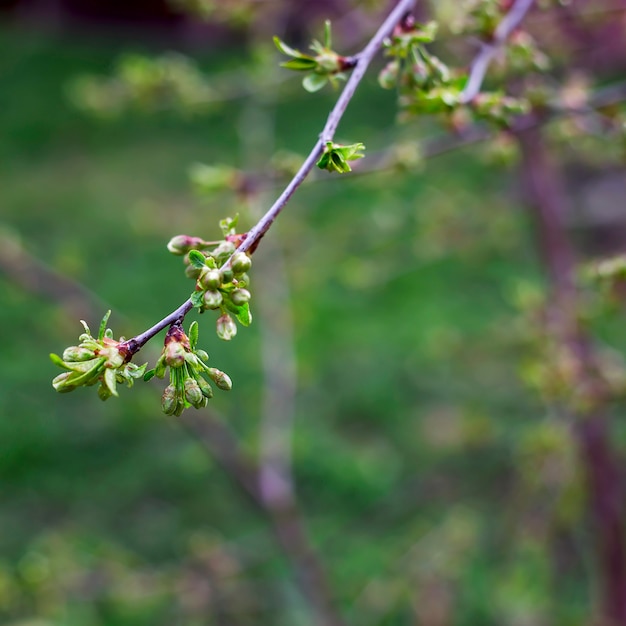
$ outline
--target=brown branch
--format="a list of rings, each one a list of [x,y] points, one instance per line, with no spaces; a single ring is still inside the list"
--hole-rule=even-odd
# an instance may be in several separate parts
[[[605,411],[606,397],[603,383],[598,379],[595,355],[590,337],[581,326],[578,319],[578,292],[574,281],[575,269],[575,255],[566,228],[567,201],[560,173],[552,161],[538,127],[518,134],[523,157],[523,178],[530,205],[534,213],[540,246],[551,288],[548,323],[557,340],[576,360],[578,368],[576,386],[585,391],[585,401],[569,409],[587,478],[592,516],[596,531],[597,559],[602,581],[602,625],[615,626],[626,624],[626,549],[624,541],[624,515],[622,486],[614,451],[610,444],[609,422]]]
[[[336,611],[332,601],[332,594],[321,563],[308,538],[302,516],[293,500],[276,502],[267,500],[261,491],[258,481],[258,468],[241,450],[234,435],[225,424],[211,412],[201,414],[187,412],[178,418],[183,427],[217,460],[227,473],[242,489],[254,506],[260,510],[269,519],[272,530],[294,569],[301,590],[315,613],[317,623],[321,626],[343,626],[344,622]]]
[[[467,83],[458,100],[463,104],[470,102],[479,93],[485,76],[489,66],[498,52],[510,35],[521,22],[532,5],[534,0],[517,0],[507,14],[498,25],[490,42],[482,44],[481,50],[472,63]]]
[[[369,65],[380,48],[384,40],[391,32],[395,26],[413,7],[415,0],[400,0],[384,22],[365,47],[356,57],[356,64],[339,98],[329,114],[327,121],[318,139],[300,168],[273,204],[249,232],[238,248],[236,252],[254,251],[259,242],[285,207],[294,193],[304,181],[321,155],[326,142],[332,140],[339,124],[351,100]],[[128,353],[134,354],[140,350],[143,345],[162,330],[173,323],[181,322],[193,306],[190,298],[174,311],[146,331],[126,341],[124,346]],[[230,260],[225,263],[227,267]]]
[[[0,227],[0,271],[4,273],[9,280],[18,285],[26,291],[45,297],[59,304],[66,309],[70,318],[90,319],[101,316],[103,309],[107,307],[96,295],[83,285],[59,272],[28,252],[18,237]]]

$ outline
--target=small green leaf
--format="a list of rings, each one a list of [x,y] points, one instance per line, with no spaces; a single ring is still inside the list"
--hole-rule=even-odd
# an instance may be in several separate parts
[[[190,299],[194,308],[197,308],[202,309],[204,300],[204,292],[202,291],[196,291],[191,295]]]
[[[108,310],[105,314],[100,324],[98,336],[98,340],[102,340],[105,336],[108,320],[111,314],[111,310]]]
[[[152,379],[155,375],[155,368],[153,368],[145,372],[145,374],[143,375],[143,379],[146,383],[147,382]]]
[[[247,302],[241,305],[236,305],[229,299],[225,299],[224,303],[226,307],[230,312],[234,314],[236,318],[242,325],[246,327],[250,326],[252,320],[252,316],[250,310],[249,305]]]
[[[192,250],[188,253],[190,264],[197,269],[201,269],[206,266],[205,260],[205,256],[200,252],[196,250]]]
[[[66,364],[61,358],[61,357],[56,354],[52,353],[49,354],[50,358],[53,363],[58,366],[64,369],[68,370],[71,368],[68,368]]]
[[[285,43],[278,37],[274,35],[273,40],[278,50],[282,53],[288,56],[294,57],[298,57],[305,56],[301,52],[297,50],[292,48]]]
[[[316,60],[312,58],[301,57],[301,58],[292,59],[288,61],[281,63],[280,66],[294,71],[309,71],[314,70],[319,66]]]
[[[326,19],[324,26],[324,44],[327,49],[332,49],[332,42],[331,21]]]
[[[195,349],[198,340],[199,334],[199,329],[197,321],[194,320],[191,324],[189,328],[189,334],[188,334],[191,350]]]
[[[107,387],[113,396],[119,396],[116,388],[117,383],[116,378],[116,370],[112,368],[106,368],[104,374],[104,382]]]
[[[219,221],[219,225],[224,237],[236,234],[236,228],[238,223],[239,215],[238,213],[233,217],[227,217]]]
[[[311,93],[319,91],[328,81],[327,76],[320,74],[313,73],[306,76],[303,80],[302,84],[305,90]]]

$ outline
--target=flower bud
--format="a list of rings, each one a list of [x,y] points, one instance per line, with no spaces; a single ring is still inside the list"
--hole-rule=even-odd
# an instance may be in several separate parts
[[[155,366],[155,376],[159,378],[163,378],[165,376],[167,365],[165,362],[165,356],[163,353],[158,360]]]
[[[184,391],[186,400],[193,406],[196,408],[201,408],[204,398],[202,391],[197,381],[192,377],[187,377],[184,382]]]
[[[390,89],[394,88],[397,82],[399,71],[399,63],[397,60],[393,60],[386,65],[381,71],[378,77],[378,81],[380,85],[383,89]]]
[[[203,290],[217,290],[221,283],[221,276],[219,270],[206,268],[201,271],[198,281],[200,285]]]
[[[215,383],[220,390],[230,391],[232,388],[232,382],[229,376],[224,372],[218,369],[214,368],[209,368],[208,373],[211,378]]]
[[[183,345],[177,341],[171,341],[166,344],[163,352],[164,358],[164,363],[171,368],[179,368],[184,364],[186,351]]]
[[[57,376],[53,379],[52,384],[55,390],[60,393],[64,393],[72,391],[78,387],[70,382],[72,381],[67,380],[72,376],[73,372],[63,372]]]
[[[195,350],[196,355],[203,361],[208,361],[209,357],[207,352],[201,349],[196,349],[198,350]]]
[[[213,397],[213,391],[211,386],[204,378],[198,377],[197,381],[202,393],[205,398],[209,399]]]
[[[238,252],[233,255],[231,263],[231,267],[235,275],[240,275],[246,272],[250,269],[252,262],[250,258],[246,253],[242,252]]]
[[[222,294],[218,291],[206,291],[203,297],[204,306],[208,309],[215,309],[219,308],[222,303],[223,299]]]
[[[98,389],[98,395],[100,399],[104,401],[106,400],[113,395],[111,391],[107,385],[101,384]]]
[[[179,255],[183,255],[193,249],[196,249],[204,243],[201,238],[184,235],[179,235],[172,238],[167,244],[167,248],[172,254]]]
[[[78,346],[70,346],[64,350],[62,357],[63,361],[72,362],[81,362],[86,361],[92,359],[95,355],[94,351],[89,349]]]
[[[217,259],[221,257],[226,258],[231,256],[234,252],[236,248],[232,242],[228,241],[223,241],[210,253],[213,258]]]
[[[218,337],[222,339],[227,341],[231,339],[235,336],[237,332],[237,328],[235,323],[229,314],[224,314],[218,318],[217,323],[217,333]]]
[[[248,302],[249,302],[251,295],[249,291],[244,289],[239,288],[232,291],[230,295],[232,301],[235,305],[240,306]]]
[[[234,273],[231,268],[227,268],[220,270],[221,278],[221,283],[223,284],[232,282],[232,281],[234,277]]]
[[[178,404],[178,398],[176,388],[173,384],[169,384],[165,389],[162,395],[161,404],[163,412],[167,415],[172,415],[176,412]]]
[[[188,278],[197,279],[198,279],[202,272],[202,268],[198,268],[192,265],[188,265],[185,269],[185,274]]]

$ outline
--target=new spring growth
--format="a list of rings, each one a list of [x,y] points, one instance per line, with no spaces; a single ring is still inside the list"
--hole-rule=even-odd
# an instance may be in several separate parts
[[[237,333],[236,320],[244,326],[249,326],[252,318],[249,306],[251,295],[248,289],[250,281],[248,275],[252,262],[248,254],[236,251],[236,247],[243,240],[244,235],[236,233],[237,217],[219,221],[224,238],[219,241],[207,242],[198,238],[181,235],[173,238],[168,245],[168,249],[175,254],[184,254],[187,264],[186,275],[196,280],[195,290],[191,296],[192,304],[201,312],[213,310],[220,312],[216,328],[218,337],[225,340],[231,340]]]
[[[331,22],[327,20],[325,23],[324,40],[323,44],[314,39],[310,47],[316,55],[305,54],[287,45],[278,37],[274,36],[274,43],[280,52],[292,58],[280,66],[296,71],[307,72],[302,82],[304,89],[310,92],[315,92],[319,90],[329,81],[336,88],[337,81],[346,79],[346,71],[352,69],[356,59],[340,55],[332,50]]]
[[[348,162],[362,158],[364,156],[362,152],[365,148],[364,144],[358,143],[344,146],[328,140],[325,147],[322,155],[315,165],[321,169],[325,169],[331,172],[344,173],[352,171]]]
[[[190,326],[188,335],[186,335],[180,323],[173,324],[166,334],[163,350],[154,368],[145,373],[144,380],[148,381],[153,377],[164,378],[169,369],[169,383],[163,391],[161,404],[163,412],[168,415],[180,415],[185,408],[193,407],[197,409],[204,407],[213,395],[213,390],[208,378],[220,389],[229,391],[232,387],[231,379],[221,370],[207,366],[208,356],[205,351],[197,348],[198,334],[198,324],[194,321]]]
[[[138,366],[129,362],[132,354],[122,347],[123,338],[114,341],[111,329],[106,327],[111,311],[108,311],[101,322],[97,339],[93,337],[87,323],[81,320],[85,332],[79,336],[79,344],[65,349],[61,357],[55,354],[50,355],[51,361],[66,371],[54,378],[52,384],[56,391],[63,393],[72,391],[82,386],[91,386],[99,383],[98,394],[103,401],[113,395],[118,396],[117,384],[125,384],[130,388],[135,380],[143,376],[146,365]]]

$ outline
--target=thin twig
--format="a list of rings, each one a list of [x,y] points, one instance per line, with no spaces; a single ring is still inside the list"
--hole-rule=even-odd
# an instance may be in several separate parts
[[[475,58],[471,66],[469,78],[465,87],[459,98],[460,103],[469,103],[479,92],[488,68],[493,59],[501,47],[509,36],[522,20],[532,5],[534,0],[517,0],[505,17],[501,21],[495,31],[492,40],[488,43],[483,43],[480,53]]]
[[[387,37],[396,25],[414,6],[415,0],[400,0],[396,6],[363,50],[357,56],[357,62],[339,98],[330,113],[318,140],[313,147],[310,153],[298,171],[271,207],[248,233],[242,244],[238,247],[237,252],[244,252],[255,249],[261,239],[269,229],[276,218],[287,204],[293,194],[303,182],[323,152],[325,142],[331,141],[353,95],[367,68]],[[173,323],[181,321],[194,306],[189,298],[174,311],[144,332],[126,341],[124,346],[128,353],[133,355],[140,350],[143,345],[162,330]]]
[[[258,480],[258,468],[241,449],[236,437],[225,423],[218,418],[211,412],[205,412],[201,415],[195,413],[185,413],[178,418],[183,427],[217,460],[231,478],[236,481],[254,505],[268,517],[272,531],[293,565],[299,584],[309,603],[315,609],[318,626],[343,626],[343,622],[332,603],[332,594],[321,563],[307,536],[302,516],[294,501],[275,503],[268,503],[262,494]]]

